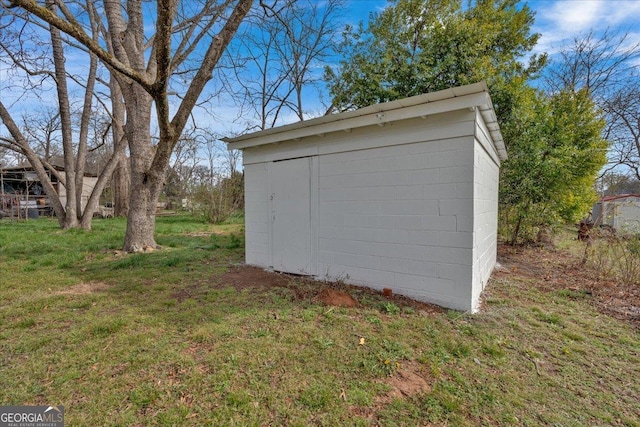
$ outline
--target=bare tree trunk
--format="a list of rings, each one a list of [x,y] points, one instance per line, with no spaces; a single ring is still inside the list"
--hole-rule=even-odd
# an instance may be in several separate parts
[[[130,182],[130,159],[123,153],[117,165],[112,177],[112,183],[111,185],[113,190],[114,204],[114,216],[120,216],[127,217],[129,210]]]
[[[55,68],[56,84],[62,129],[62,133],[65,173],[65,186],[66,194],[65,215],[63,228],[73,228],[78,226],[78,221],[76,209],[76,187],[75,160],[72,137],[71,116],[69,101],[69,97],[67,85],[67,76],[65,68],[65,60],[60,30],[54,26],[50,24],[50,31],[52,46],[53,57]],[[50,9],[55,9],[55,4],[53,0],[47,0],[47,7]]]
[[[127,226],[123,248],[126,252],[134,252],[143,250],[145,246],[154,248],[157,246],[154,238],[156,206],[162,184],[156,176],[151,175],[149,171],[154,155],[149,126],[151,117],[152,98],[138,83],[131,83],[128,88],[123,90],[127,115],[127,122],[125,129],[130,151],[131,183],[131,196],[129,200],[129,209],[127,217]]]
[[[84,187],[84,178],[86,159],[90,118],[91,118],[92,101],[97,69],[97,57],[94,55],[90,55],[90,61],[89,76],[88,76],[81,119],[77,153],[76,160],[76,178],[75,182],[76,202],[76,210],[79,217],[83,216],[82,198]]]
[[[125,158],[124,153],[126,146],[126,138],[121,138],[120,140],[114,141],[114,152],[108,161],[99,177],[88,201],[82,216],[80,225],[84,229],[90,230],[93,214],[97,210],[102,193],[111,176],[113,175],[114,171],[119,164],[125,163]]]
[[[521,214],[518,218],[515,228],[514,228],[510,242],[510,245],[513,246],[515,245],[519,236],[520,228],[522,223],[523,217]]]
[[[89,127],[92,111],[92,101],[94,93],[98,63],[98,59],[95,54],[89,53],[89,71],[85,91],[80,126],[77,155],[76,160],[76,178],[75,185],[77,198],[76,203],[76,209],[83,228],[90,229],[92,216],[95,209],[97,209],[97,202],[91,209],[87,216],[83,209],[84,176],[87,153]],[[89,6],[87,9],[90,20],[93,40],[98,41],[99,34],[97,19],[93,9]],[[95,193],[95,186],[90,197],[99,199],[102,189],[96,198],[93,193]],[[84,208],[86,210],[89,204],[87,200],[87,204]],[[104,179],[100,176],[99,181]],[[114,147],[116,142],[114,140]]]
[[[101,4],[107,26],[102,26],[106,39],[107,49],[90,36],[71,13],[55,14],[55,8],[49,9],[32,0],[11,0],[12,6],[21,8],[54,26],[75,39],[99,58],[109,69],[120,85],[125,103],[126,113],[125,133],[131,157],[131,192],[124,250],[133,251],[156,246],[154,236],[156,204],[163,185],[171,154],[216,66],[239,26],[251,8],[253,0],[244,0],[217,2],[213,1],[202,2],[202,12],[190,18],[178,17],[179,2],[175,0],[157,0],[157,12],[155,17],[155,34],[149,38],[145,33],[143,0],[106,0]],[[193,73],[174,115],[170,119],[169,84],[172,75],[196,50],[198,58],[191,69]],[[157,145],[151,144],[151,108],[154,103],[160,136]],[[199,48],[200,41],[209,38],[209,45],[205,51]],[[75,198],[67,215],[75,218]],[[219,31],[213,35],[215,22],[223,23]],[[66,3],[47,0],[47,5],[59,4],[65,8]],[[181,34],[184,40],[176,46],[172,44]],[[186,27],[174,24],[177,19],[187,23]],[[75,184],[75,177],[67,175],[67,182]],[[73,174],[73,164],[67,172]],[[91,8],[92,2],[86,2]]]
[[[129,211],[130,181],[130,161],[124,151],[118,155],[118,162],[112,177],[112,186],[114,198],[114,216],[127,216]],[[126,136],[124,131],[125,115],[125,108],[121,89],[118,82],[112,74],[111,76],[110,85],[112,108],[112,137],[114,144],[114,155],[118,141],[126,141]]]

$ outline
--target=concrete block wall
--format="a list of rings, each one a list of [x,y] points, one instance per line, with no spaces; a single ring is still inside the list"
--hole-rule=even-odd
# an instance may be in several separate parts
[[[475,310],[480,294],[495,264],[497,213],[498,160],[485,128],[475,112],[467,110],[411,120],[404,124],[355,129],[351,132],[319,135],[298,141],[287,141],[280,144],[255,147],[244,151],[245,186],[246,256],[247,264],[271,267],[269,169],[274,161],[309,156],[315,159],[311,171],[314,183],[311,190],[312,199],[317,201],[311,225],[314,249],[312,260],[319,278],[338,279],[378,289],[389,287],[396,293],[460,310]]]
[[[480,295],[485,286],[492,272],[496,262],[497,246],[498,191],[499,179],[499,166],[496,155],[491,152],[489,146],[477,140],[474,146],[474,180],[473,184],[474,192],[473,207],[474,213],[473,254],[473,283],[472,304],[473,310],[477,307],[480,299]]]
[[[387,287],[400,294],[454,308],[468,310],[471,296],[473,228],[473,167],[474,163],[473,136],[322,155],[319,159],[319,231],[318,272],[321,277],[340,279],[378,289]]]

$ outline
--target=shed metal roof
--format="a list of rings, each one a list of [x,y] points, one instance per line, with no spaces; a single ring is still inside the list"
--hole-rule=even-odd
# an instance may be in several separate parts
[[[611,202],[624,199],[640,199],[640,194],[621,194],[619,195],[615,195],[602,197],[599,202]]]
[[[346,131],[360,127],[420,117],[468,108],[478,108],[489,131],[501,161],[508,157],[493,105],[485,81],[472,84],[373,105],[352,111],[329,115],[231,138],[221,138],[228,143],[230,149],[241,149],[290,140],[297,140],[305,137],[339,131]]]

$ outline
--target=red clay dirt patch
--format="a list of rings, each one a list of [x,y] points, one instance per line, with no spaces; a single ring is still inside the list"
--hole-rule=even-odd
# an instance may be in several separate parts
[[[227,272],[210,281],[183,287],[175,291],[172,296],[180,302],[188,298],[195,297],[208,287],[232,287],[239,291],[249,290],[257,295],[279,288],[287,288],[295,300],[310,302],[321,302],[330,306],[357,307],[359,304],[358,300],[365,298],[371,301],[373,297],[382,298],[381,301],[389,301],[401,307],[409,307],[424,315],[439,313],[445,311],[440,307],[411,299],[400,295],[382,296],[381,292],[369,288],[345,284],[341,282],[320,281],[304,276],[268,271],[259,267],[244,265],[237,265],[229,268]]]
[[[382,296],[381,292],[374,289],[346,284],[342,282],[321,281],[305,276],[274,272],[265,270],[259,267],[243,265],[233,267],[218,280],[220,285],[230,285],[239,290],[249,289],[267,291],[272,288],[283,287],[293,291],[297,300],[318,301],[333,306],[355,307],[359,305],[358,298],[375,295]],[[410,307],[424,314],[443,313],[443,309],[435,305],[418,301],[399,295],[394,294],[383,298],[399,306]]]
[[[493,274],[492,278],[506,278],[521,277],[533,279],[536,287],[544,291],[566,290],[591,296],[590,300],[597,308],[601,312],[618,319],[628,321],[640,329],[640,286],[631,284],[626,285],[619,281],[609,278],[599,278],[595,272],[581,264],[580,259],[572,256],[568,251],[535,247],[514,247],[502,244],[498,248],[498,261],[503,268],[497,269]]]
[[[239,290],[250,288],[263,287],[267,288],[276,287],[287,287],[290,281],[292,276],[282,274],[274,272],[270,272],[258,267],[252,266],[237,266],[229,269],[220,279],[220,283],[232,286]]]
[[[403,363],[395,374],[384,382],[391,387],[391,390],[384,396],[379,399],[391,401],[396,398],[410,397],[419,393],[427,393],[431,391],[431,386],[423,376],[421,365],[417,362],[409,361]]]
[[[372,421],[378,411],[388,405],[395,399],[402,399],[423,393],[428,393],[432,391],[432,387],[428,379],[429,376],[424,374],[424,370],[421,364],[415,361],[404,361],[394,375],[380,381],[380,383],[386,384],[390,389],[387,393],[376,397],[372,406],[361,407],[357,406],[353,406],[349,409],[356,415],[364,417]]]
[[[332,306],[340,306],[349,308],[358,306],[358,304],[350,295],[344,292],[339,291],[332,289],[324,289],[317,295],[317,300],[327,305]]]

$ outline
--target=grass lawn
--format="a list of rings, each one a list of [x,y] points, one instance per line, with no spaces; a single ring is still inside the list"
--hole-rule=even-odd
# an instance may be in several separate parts
[[[43,219],[20,222],[0,221],[0,405],[21,404],[64,405],[67,426],[308,426],[398,426],[439,425],[596,426],[611,425],[640,426],[640,330],[632,324],[599,312],[593,295],[574,282],[563,285],[563,276],[514,264],[494,276],[486,293],[483,312],[476,314],[431,310],[401,299],[389,300],[373,292],[338,284],[334,287],[349,293],[360,305],[355,308],[329,307],[313,296],[329,285],[287,276],[271,275],[284,284],[273,286],[261,280],[236,282],[243,256],[243,226],[240,219],[215,227],[183,216],[158,217],[157,242],[164,249],[144,254],[120,254],[125,226],[123,219],[95,220],[93,232],[59,230],[55,221]],[[529,248],[523,259],[549,259],[550,267],[574,263],[568,252],[555,253]]]

